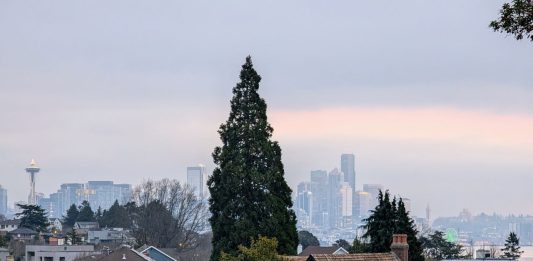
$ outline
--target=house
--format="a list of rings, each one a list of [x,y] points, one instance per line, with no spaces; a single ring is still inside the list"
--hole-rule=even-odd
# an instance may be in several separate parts
[[[58,230],[58,231],[62,231],[63,228],[61,220],[58,218],[49,218],[49,222],[50,224],[48,228],[50,230],[52,230],[54,228]]]
[[[337,245],[333,245],[333,246],[324,247],[318,246],[309,246],[304,249],[299,255],[300,256],[309,256],[313,254],[319,254],[340,255],[345,255],[350,253],[345,249]]]
[[[136,261],[152,261],[154,260],[126,246],[123,246],[107,254],[92,255],[76,259],[76,261],[113,261],[117,260]]]
[[[100,229],[99,224],[98,222],[76,222],[73,227],[73,229],[77,232],[75,233],[84,239],[84,240],[87,239],[89,231],[99,230]]]
[[[150,246],[140,252],[142,254],[154,260],[155,261],[176,261],[179,259],[176,259],[167,253],[167,252],[152,246]]]
[[[40,245],[27,245],[25,252],[26,261],[39,261],[43,260],[72,261],[80,257],[94,255],[100,253],[94,251],[94,245],[82,245],[68,246],[64,245],[62,246]]]
[[[109,243],[124,243],[126,244],[131,243],[133,244],[135,240],[130,234],[129,231],[121,229],[116,228],[110,229],[105,228],[100,230],[88,230],[88,242],[92,244]]]
[[[338,261],[401,261],[396,254],[390,252],[388,253],[371,253],[351,254],[343,255],[321,254],[313,254],[308,257],[307,261],[333,261],[337,260]]]
[[[306,261],[370,261],[408,261],[408,252],[409,246],[407,242],[407,234],[394,234],[391,246],[391,252],[383,253],[368,253],[350,254],[316,253],[310,254]]]
[[[0,248],[0,261],[7,261],[8,256],[10,256],[9,250],[5,248]]]
[[[92,230],[99,229],[99,223],[97,222],[76,222],[74,225],[74,229],[79,230]]]
[[[24,241],[27,241],[35,239],[35,238],[38,234],[39,233],[31,229],[23,227],[19,228],[18,228],[7,233],[10,235],[12,239]]]
[[[0,221],[0,235],[5,235],[9,232],[14,230],[18,228],[20,224],[20,219],[11,219],[13,220],[8,220]]]

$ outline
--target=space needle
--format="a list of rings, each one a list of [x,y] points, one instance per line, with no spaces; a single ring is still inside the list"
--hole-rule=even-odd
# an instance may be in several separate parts
[[[28,204],[31,205],[36,205],[36,201],[35,182],[35,174],[39,172],[40,170],[39,166],[38,168],[36,162],[34,159],[32,159],[29,167],[25,169],[28,174],[29,172],[30,176],[30,193],[28,197]]]

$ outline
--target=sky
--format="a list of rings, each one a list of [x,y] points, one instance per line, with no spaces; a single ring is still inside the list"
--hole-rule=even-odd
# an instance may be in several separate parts
[[[454,216],[465,207],[473,213],[532,214],[533,180],[533,43],[494,32],[487,25],[496,18],[503,1],[471,0],[385,2],[381,1],[129,1],[30,1],[0,0],[0,185],[8,189],[10,203],[28,198],[29,180],[24,169],[34,157],[42,169],[37,178],[37,191],[47,194],[56,191],[61,183],[100,180],[137,184],[146,179],[173,178],[185,181],[186,167],[202,163],[211,171],[214,167],[211,156],[214,147],[220,145],[217,129],[228,117],[230,99],[245,57],[251,55],[256,69],[262,77],[260,92],[268,105],[269,120],[274,129],[274,139],[280,141],[287,182],[294,188],[298,182],[309,180],[310,170],[339,168],[341,153],[356,154],[357,190],[365,183],[381,183],[394,194],[412,199],[413,214],[421,216],[428,203],[434,216]]]

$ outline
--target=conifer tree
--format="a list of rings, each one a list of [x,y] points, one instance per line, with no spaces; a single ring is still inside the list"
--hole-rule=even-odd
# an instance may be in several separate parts
[[[298,242],[295,214],[292,210],[291,191],[284,178],[284,169],[281,160],[281,150],[279,144],[271,139],[273,129],[267,121],[266,110],[267,106],[264,100],[258,94],[259,83],[261,78],[253,68],[251,57],[247,57],[240,74],[240,82],[234,87],[229,118],[226,123],[222,124],[219,130],[222,146],[215,148],[213,154],[214,162],[217,166],[208,182],[211,197],[209,201],[211,214],[210,221],[213,233],[213,248],[211,260],[219,260],[221,251],[230,254],[237,254],[239,245],[250,246],[252,239],[257,239],[260,235],[278,239],[277,251],[281,254],[295,254]]]
[[[63,222],[66,226],[71,227],[73,227],[78,218],[79,212],[79,211],[75,204],[72,204],[69,208],[66,213],[66,216],[63,216]]]
[[[17,204],[18,207],[22,209],[22,213],[17,213],[16,216],[20,218],[20,222],[19,226],[28,228],[34,230],[38,232],[43,232],[47,231],[47,227],[49,226],[49,221],[48,223],[47,215],[44,209],[37,205],[29,205]]]
[[[76,222],[89,222],[96,221],[95,216],[93,210],[92,210],[89,202],[87,201],[83,201],[81,206],[79,208],[79,212]]]
[[[516,259],[520,258],[521,254],[524,252],[520,250],[519,241],[519,239],[515,233],[511,232],[506,240],[505,247],[501,250],[503,253],[501,257],[503,258]]]
[[[378,196],[379,203],[368,218],[364,219],[365,225],[362,226],[366,231],[362,238],[368,240],[368,250],[375,253],[386,252],[390,252],[390,248],[392,241],[392,235],[394,234],[396,222],[394,207],[390,200],[390,196],[387,190],[384,194],[381,190]]]
[[[409,217],[409,212],[405,209],[405,205],[402,198],[400,198],[398,204],[396,215],[396,226],[395,233],[400,234],[406,234],[409,247],[409,261],[421,261],[425,260],[423,254],[422,243],[418,240],[417,235],[418,232],[414,223],[413,219]]]

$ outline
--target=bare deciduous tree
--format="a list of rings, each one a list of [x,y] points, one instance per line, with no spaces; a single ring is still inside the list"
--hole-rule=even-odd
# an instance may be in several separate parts
[[[198,244],[198,234],[206,227],[207,208],[205,200],[201,198],[197,198],[192,187],[180,184],[177,180],[164,179],[157,181],[147,180],[135,188],[133,198],[137,206],[135,213],[133,213],[134,226],[133,230],[139,244],[147,244],[162,247],[176,247],[180,249],[186,249],[195,248]]]

